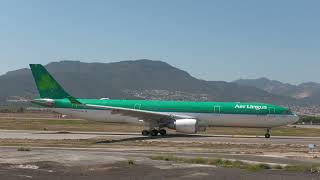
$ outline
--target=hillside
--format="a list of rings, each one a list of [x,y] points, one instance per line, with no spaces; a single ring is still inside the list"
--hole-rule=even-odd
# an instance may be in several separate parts
[[[112,63],[85,63],[77,61],[65,61],[49,63],[46,67],[68,92],[77,97],[88,98],[99,98],[103,97],[129,99],[163,99],[186,100],[221,101],[256,101],[279,104],[300,103],[293,98],[280,95],[276,95],[261,89],[253,87],[220,81],[206,81],[195,78],[186,72],[161,61],[140,60],[134,61],[124,61]],[[12,71],[0,76],[1,89],[0,90],[0,100],[6,99],[13,96],[20,96],[30,98],[38,96],[35,87],[31,73],[29,69],[19,69],[21,70]]]
[[[282,96],[286,96],[291,98],[296,99],[302,102],[313,104],[319,104],[320,100],[320,84],[312,82],[299,84],[300,85],[295,85],[279,82],[281,81],[270,80],[266,78],[261,78],[257,79],[240,79],[233,82],[241,85],[255,87],[273,94],[276,94]]]

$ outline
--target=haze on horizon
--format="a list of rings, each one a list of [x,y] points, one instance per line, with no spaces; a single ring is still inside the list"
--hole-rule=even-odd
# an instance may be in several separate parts
[[[272,79],[295,84],[309,81],[320,82],[318,69],[320,65],[320,26],[318,9],[320,2],[315,0],[305,1],[291,0],[275,1],[277,0],[263,1],[246,0],[242,1],[179,0],[175,1],[165,0],[160,1],[150,0],[128,1],[130,0],[62,1],[36,0],[25,1],[17,0],[2,0],[0,4],[0,63],[0,74],[16,69],[28,67],[28,63],[37,63],[46,64],[53,61],[67,60],[80,60],[86,62],[112,62],[124,60],[144,59],[161,60],[186,71],[199,79],[232,81],[241,78],[255,78],[266,77]]]

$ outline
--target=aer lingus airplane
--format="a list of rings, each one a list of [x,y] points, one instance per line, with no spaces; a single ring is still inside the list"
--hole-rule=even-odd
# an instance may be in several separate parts
[[[178,132],[192,134],[198,131],[205,131],[207,126],[243,127],[266,128],[265,138],[270,138],[269,130],[274,127],[281,126],[293,123],[298,120],[298,116],[293,113],[287,108],[269,104],[259,103],[223,102],[198,102],[176,101],[140,100],[116,100],[103,98],[101,99],[78,99],[68,94],[41,64],[31,64],[30,66],[41,98],[35,99],[30,102],[41,106],[50,108],[54,111],[62,114],[71,115],[75,117],[91,120],[110,122],[123,122],[141,124],[143,122],[146,128],[142,132],[143,135],[157,136],[158,134],[165,135],[166,131],[164,128],[174,129]]]

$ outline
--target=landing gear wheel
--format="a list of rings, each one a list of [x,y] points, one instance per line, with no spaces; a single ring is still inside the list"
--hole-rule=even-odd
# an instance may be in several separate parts
[[[268,133],[266,133],[265,136],[265,138],[270,138],[270,134]]]
[[[158,130],[154,129],[153,130],[152,129],[150,133],[151,135],[152,136],[157,136],[159,132]]]
[[[267,129],[267,131],[265,135],[265,138],[270,138],[271,134],[270,136],[270,129]]]
[[[142,133],[143,136],[147,136],[151,133],[147,130],[143,130]]]
[[[167,133],[165,129],[160,129],[159,132],[161,136],[167,135],[165,134]]]

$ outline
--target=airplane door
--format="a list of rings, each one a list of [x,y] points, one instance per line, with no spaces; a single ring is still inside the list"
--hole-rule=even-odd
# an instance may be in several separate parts
[[[270,107],[269,110],[269,114],[275,114],[275,108]]]
[[[267,116],[267,121],[275,121],[276,119],[275,110],[276,109],[271,107],[267,110],[269,110],[269,114]]]
[[[134,105],[134,109],[138,109],[138,111],[141,107],[141,104],[138,104],[138,103]]]
[[[214,113],[218,113],[219,115],[221,108],[220,106],[219,106],[214,106]]]
[[[221,114],[220,116],[221,108],[220,106],[214,106],[213,111],[214,111],[213,118],[214,121],[220,121],[221,119]]]
[[[72,108],[77,109],[78,107],[78,105],[77,104],[73,104],[72,102]]]

